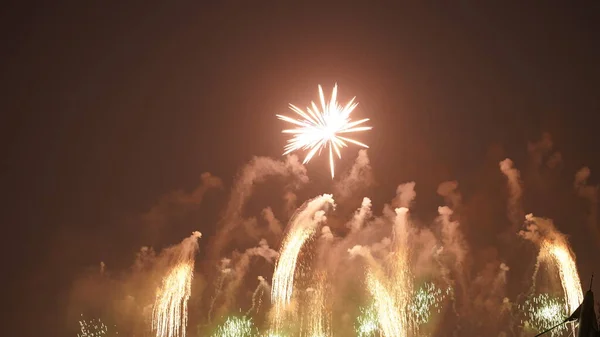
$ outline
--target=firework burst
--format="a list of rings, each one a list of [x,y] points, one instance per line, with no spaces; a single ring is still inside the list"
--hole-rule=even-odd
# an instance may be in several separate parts
[[[290,123],[298,127],[284,130],[283,133],[292,134],[293,136],[288,142],[284,149],[284,155],[299,150],[307,150],[309,151],[302,163],[308,163],[315,154],[320,153],[324,148],[328,148],[329,152],[329,159],[332,178],[334,177],[334,161],[333,157],[334,153],[341,159],[341,154],[340,149],[347,146],[351,143],[365,148],[369,148],[365,144],[341,135],[350,133],[370,130],[373,127],[363,126],[359,126],[370,119],[363,119],[356,121],[351,121],[350,116],[351,112],[355,109],[358,104],[353,97],[345,106],[339,105],[337,101],[337,83],[333,89],[332,95],[330,101],[326,103],[322,87],[318,85],[320,98],[321,107],[319,108],[315,102],[311,102],[311,107],[307,107],[306,112],[290,103],[290,109],[303,118],[301,119],[296,119],[282,115],[276,115],[279,119]]]

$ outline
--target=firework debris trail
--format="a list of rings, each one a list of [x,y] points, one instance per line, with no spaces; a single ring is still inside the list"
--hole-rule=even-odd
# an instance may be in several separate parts
[[[232,260],[224,257],[220,262],[219,271],[219,275],[217,278],[216,283],[215,292],[211,300],[208,312],[208,322],[211,323],[212,321],[212,314],[214,310],[215,304],[220,294],[221,294],[222,288],[226,278],[229,276],[232,270],[230,266]]]
[[[252,305],[248,311],[246,312],[245,316],[247,316],[252,312],[258,313],[260,309],[262,302],[262,297],[266,290],[268,293],[270,290],[270,286],[267,282],[262,276],[258,276],[259,283],[253,293],[252,298]]]
[[[177,256],[175,258],[174,265],[163,279],[161,287],[158,289],[152,315],[152,328],[156,333],[156,337],[185,337],[188,319],[187,303],[191,293],[191,284],[194,272],[194,264],[195,254],[198,249],[198,245],[197,241],[201,236],[201,232],[195,232],[189,237],[182,241],[178,248]]]
[[[520,225],[524,214],[521,208],[521,200],[523,192],[520,179],[520,172],[515,168],[511,159],[507,158],[505,160],[501,161],[499,165],[502,173],[507,177],[509,193],[508,207],[508,213],[512,226],[512,232],[516,232]]]
[[[293,292],[294,278],[298,256],[303,245],[316,231],[317,227],[326,220],[324,208],[325,209],[329,206],[336,207],[331,194],[324,194],[305,203],[290,220],[289,231],[285,238],[281,249],[279,258],[273,275],[271,297],[273,306],[272,332],[277,333],[281,329],[286,310],[291,301]]]

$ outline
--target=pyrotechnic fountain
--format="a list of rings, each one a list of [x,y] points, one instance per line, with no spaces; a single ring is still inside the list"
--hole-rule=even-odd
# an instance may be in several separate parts
[[[334,201],[331,195],[325,194],[306,203],[296,214],[290,221],[290,228],[282,247],[279,259],[276,265],[273,276],[272,289],[271,295],[274,308],[272,328],[273,333],[278,333],[284,318],[286,310],[292,298],[294,281],[294,274],[296,270],[297,259],[301,249],[305,242],[315,233],[317,226],[325,220],[323,208],[327,205],[335,206]]]
[[[173,267],[164,278],[161,286],[157,292],[156,299],[153,310],[152,327],[156,332],[156,337],[176,337],[180,336],[185,337],[188,319],[188,314],[187,303],[191,293],[191,284],[193,276],[195,254],[198,248],[197,239],[201,237],[200,232],[194,232],[191,237],[184,240],[179,248]]]

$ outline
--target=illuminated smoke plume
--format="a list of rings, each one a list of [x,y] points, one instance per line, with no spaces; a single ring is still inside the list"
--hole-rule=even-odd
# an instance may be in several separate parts
[[[507,210],[509,218],[513,226],[513,232],[516,232],[518,227],[519,227],[523,218],[523,212],[521,208],[522,187],[521,184],[519,171],[515,168],[513,162],[508,158],[500,162],[500,169],[507,178],[508,182],[509,197],[508,204],[508,210]]]
[[[142,220],[147,224],[156,229],[160,228],[168,224],[169,221],[176,217],[184,215],[192,211],[200,205],[207,191],[214,188],[221,188],[222,184],[221,179],[206,172],[201,174],[201,184],[189,193],[183,190],[176,190],[162,197],[155,206],[154,206],[146,213],[142,215]]]
[[[559,152],[554,152],[554,153],[550,155],[546,163],[549,168],[552,169],[558,168],[561,165],[562,161],[562,154]]]
[[[334,239],[334,236],[329,226],[323,226],[321,230],[321,235],[320,237],[321,239],[329,241]]]
[[[305,167],[301,164],[296,156],[292,155],[287,157],[285,161],[277,161],[267,157],[254,157],[241,171],[236,181],[225,211],[225,217],[221,225],[218,230],[215,240],[212,245],[212,251],[213,257],[218,257],[222,251],[231,239],[231,233],[239,223],[242,216],[243,207],[248,199],[251,195],[255,184],[260,183],[270,176],[278,176],[293,177],[298,183],[306,183],[308,180]]]
[[[328,206],[335,206],[332,195],[324,194],[305,203],[290,220],[289,231],[283,243],[273,276],[271,297],[273,304],[273,316],[272,329],[275,334],[281,327],[283,322],[285,311],[291,301],[293,292],[294,278],[298,256],[303,245],[315,232],[318,225],[326,220],[324,208]]]
[[[268,208],[263,209],[262,214],[263,218],[267,221],[269,232],[273,234],[278,237],[282,234],[282,224],[276,218],[271,208],[267,207]]]
[[[357,232],[361,229],[367,219],[368,220],[372,215],[371,208],[372,205],[370,198],[364,197],[361,206],[355,213],[352,219],[348,224],[348,226],[352,233]]]
[[[395,208],[402,207],[409,208],[416,196],[416,193],[414,189],[416,184],[415,182],[408,182],[398,186],[396,192],[396,197],[392,201],[392,206]]]
[[[499,321],[499,317],[505,296],[505,288],[509,267],[505,264],[495,260],[487,263],[484,267],[477,275],[473,281],[472,288],[474,295],[474,305],[476,309],[490,316],[490,321],[485,324],[492,324]]]
[[[294,214],[297,208],[297,195],[291,191],[287,191],[284,195],[283,200],[284,198],[285,204],[285,211],[287,216],[290,217]]]
[[[194,256],[198,249],[198,245],[197,241],[201,236],[200,232],[194,232],[190,237],[182,241],[177,249],[178,251],[174,257],[174,265],[164,278],[161,287],[158,289],[154,306],[153,311],[152,327],[155,332],[157,337],[176,337],[180,336],[185,337],[188,318],[187,303],[191,293],[191,284],[194,272]]]
[[[354,164],[348,173],[344,174],[339,181],[335,183],[334,187],[336,198],[338,201],[342,202],[350,197],[358,194],[363,189],[371,186],[374,182],[370,161],[367,154],[367,150],[361,149],[359,152]]]
[[[466,303],[468,301],[467,294],[467,281],[469,278],[468,267],[466,264],[466,259],[469,249],[466,241],[460,229],[460,225],[458,221],[452,221],[451,218],[453,211],[448,207],[444,206],[442,207],[438,207],[439,218],[438,219],[442,226],[441,231],[442,237],[443,251],[446,256],[454,257],[454,263],[450,263],[450,265],[454,266],[455,273],[463,294],[463,299]]]
[[[437,189],[437,194],[444,197],[446,203],[450,208],[455,209],[461,205],[462,197],[458,189],[458,181],[447,181],[440,184]]]
[[[565,236],[557,230],[551,220],[535,217],[531,214],[526,215],[526,229],[519,232],[522,237],[535,243],[539,248],[539,253],[537,259],[536,274],[540,263],[545,263],[551,267],[551,270],[557,271],[560,277],[561,285],[564,295],[565,303],[567,312],[571,313],[579,306],[583,299],[583,294],[574,255]],[[534,285],[536,276],[534,273],[533,279]]]
[[[540,141],[534,143],[528,142],[528,151],[531,157],[533,162],[536,167],[540,167],[543,163],[544,157],[552,150],[553,144],[551,137],[549,133],[543,133]],[[557,158],[554,159],[556,162]]]
[[[598,243],[600,243],[600,230],[598,227],[597,215],[598,211],[598,193],[599,189],[598,186],[592,186],[588,185],[587,181],[591,173],[589,167],[583,167],[576,173],[575,177],[574,186],[577,193],[580,197],[585,199],[588,201],[590,209],[588,219],[588,225],[591,231]]]

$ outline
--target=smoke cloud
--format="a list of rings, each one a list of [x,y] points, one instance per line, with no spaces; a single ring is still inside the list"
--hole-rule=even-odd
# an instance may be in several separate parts
[[[455,209],[461,205],[462,197],[458,189],[458,181],[447,181],[440,184],[437,189],[437,194],[443,197],[446,203],[450,208]]]
[[[513,225],[513,232],[515,232],[520,225],[523,218],[523,212],[521,207],[522,189],[519,171],[514,166],[512,160],[507,158],[500,163],[500,169],[507,178],[508,182],[509,197],[508,204],[508,215],[510,220]]]
[[[334,185],[335,196],[338,201],[342,202],[352,196],[356,196],[360,192],[374,184],[374,180],[369,160],[366,149],[361,149],[353,165],[348,173],[342,175],[340,180]]]
[[[222,183],[221,179],[212,175],[211,173],[206,172],[201,174],[201,182],[194,190],[189,193],[183,190],[177,190],[167,194],[160,199],[149,211],[142,215],[142,221],[148,226],[156,230],[162,228],[175,218],[180,217],[193,211],[200,205],[207,191],[216,188],[222,188]]]
[[[396,197],[392,201],[392,206],[395,208],[403,207],[410,208],[411,204],[416,197],[416,193],[414,189],[416,184],[415,182],[408,182],[398,186],[396,192]]]
[[[270,176],[276,176],[293,177],[296,184],[304,184],[309,181],[306,172],[306,168],[301,164],[296,156],[291,155],[287,157],[285,161],[276,161],[270,158],[264,157],[256,157],[242,169],[231,193],[231,196],[225,211],[225,216],[219,227],[218,232],[212,245],[211,253],[213,257],[217,257],[225,247],[231,239],[230,233],[236,228],[242,216],[243,207],[253,191],[254,185],[263,181]]]
[[[590,169],[587,167],[583,167],[576,173],[575,177],[574,186],[577,193],[580,197],[585,199],[589,203],[588,225],[591,233],[595,238],[597,243],[600,245],[600,229],[598,226],[598,194],[599,186],[592,186],[588,185],[587,181],[591,173]]]

